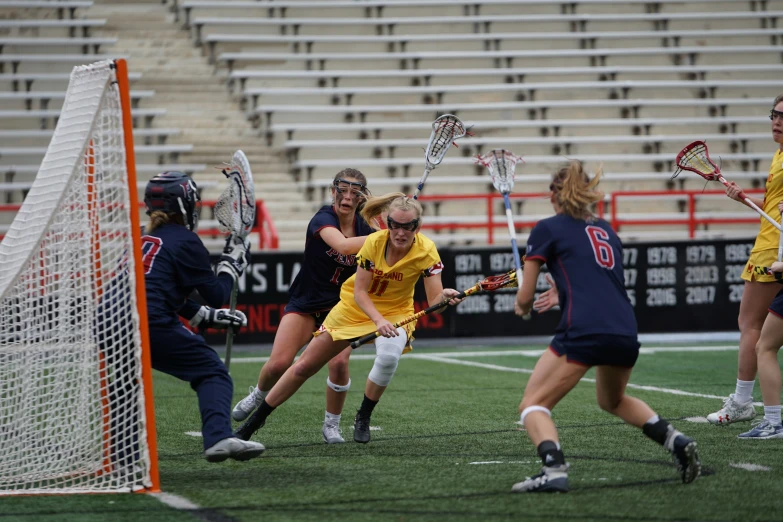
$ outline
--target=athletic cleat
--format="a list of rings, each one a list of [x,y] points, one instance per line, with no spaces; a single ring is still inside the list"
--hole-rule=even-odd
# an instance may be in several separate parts
[[[344,443],[345,441],[340,430],[339,425],[324,423],[322,431],[323,438],[325,443],[330,444],[337,444]]]
[[[700,475],[701,469],[701,464],[698,456],[697,445],[695,441],[676,430],[671,429],[663,446],[671,452],[677,468],[681,476],[682,482],[686,484],[693,482]]]
[[[233,409],[231,415],[234,421],[244,421],[255,409],[259,407],[265,397],[257,392],[255,386],[251,386],[249,389],[249,394],[237,403]]]
[[[736,422],[751,420],[756,416],[756,411],[751,400],[744,404],[736,402],[734,398],[734,394],[732,394],[724,400],[724,406],[718,411],[707,416],[707,420],[711,423],[717,425],[727,425]]]
[[[358,412],[357,413],[354,424],[354,441],[358,443],[368,443],[370,440],[370,417],[362,415]]]
[[[765,439],[783,438],[783,424],[773,425],[766,419],[761,419],[753,423],[752,429],[739,435],[738,438],[743,439],[754,439],[758,440]]]
[[[244,422],[235,432],[235,437],[236,437],[245,441],[249,441],[254,434],[265,425],[265,419],[261,419],[257,412]]]
[[[204,454],[207,461],[215,463],[224,461],[230,458],[239,461],[244,461],[252,459],[259,456],[265,451],[265,447],[261,443],[249,441],[244,441],[234,437],[230,437],[222,440],[207,449]]]
[[[543,466],[540,473],[515,484],[512,487],[512,492],[561,492],[563,493],[568,492],[568,474],[569,464],[554,466]]]

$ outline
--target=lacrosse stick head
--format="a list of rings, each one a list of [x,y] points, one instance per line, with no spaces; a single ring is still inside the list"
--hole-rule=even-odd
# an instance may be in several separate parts
[[[449,148],[456,140],[462,138],[467,134],[467,130],[459,118],[451,114],[446,114],[439,117],[433,122],[431,135],[425,153],[425,160],[428,166],[432,168],[440,164]]]
[[[518,286],[517,274],[515,270],[512,270],[508,272],[500,275],[490,276],[478,283],[482,291],[494,291],[503,288],[512,288]]]
[[[248,235],[255,222],[255,197],[253,177],[248,160],[242,151],[238,150],[234,153],[231,164],[223,170],[224,175],[228,178],[229,184],[217,200],[214,210],[215,216],[219,223],[219,227],[221,231],[230,233],[243,239]]]
[[[677,155],[675,162],[678,169],[672,174],[672,179],[676,178],[683,170],[691,171],[699,175],[708,181],[713,181],[718,179],[721,174],[720,168],[710,159],[706,143],[702,141],[694,141],[681,150]]]
[[[514,187],[515,175],[515,166],[520,162],[524,162],[523,158],[515,155],[509,151],[502,149],[495,149],[483,155],[478,155],[475,160],[476,164],[484,166],[488,169],[493,185],[500,193],[510,193]]]

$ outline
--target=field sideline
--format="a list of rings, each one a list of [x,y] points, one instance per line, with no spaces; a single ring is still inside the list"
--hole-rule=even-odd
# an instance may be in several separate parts
[[[268,446],[264,457],[245,463],[208,464],[201,456],[200,425],[195,395],[186,384],[157,372],[154,376],[161,478],[165,496],[115,495],[4,498],[0,520],[293,520],[556,520],[711,521],[779,519],[783,462],[782,441],[739,441],[735,435],[750,428],[747,422],[719,429],[703,422],[704,415],[721,407],[720,399],[733,391],[736,369],[736,344],[724,342],[668,344],[646,342],[633,376],[631,394],[644,399],[659,413],[698,441],[705,475],[687,487],[681,484],[668,454],[643,435],[600,410],[595,403],[592,373],[553,411],[566,456],[572,465],[568,495],[511,495],[510,485],[540,469],[535,450],[517,424],[517,407],[527,377],[544,345],[467,347],[432,346],[404,356],[396,376],[373,416],[372,441],[367,446],[352,443],[352,417],[362,398],[364,382],[373,362],[371,348],[356,351],[351,364],[353,384],[347,400],[343,423],[346,445],[323,445],[320,432],[324,405],[325,373],[319,374],[273,415],[255,438]],[[239,352],[232,362],[236,401],[255,380],[262,358]],[[761,401],[757,385],[753,399]]]

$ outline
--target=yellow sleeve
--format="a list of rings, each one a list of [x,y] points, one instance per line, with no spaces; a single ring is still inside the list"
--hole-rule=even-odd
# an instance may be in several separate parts
[[[370,235],[365,242],[356,256],[356,262],[358,266],[366,270],[371,271],[375,268],[380,250],[379,245],[384,245],[383,236],[383,230]]]
[[[431,240],[428,240],[429,244],[426,247],[425,253],[422,257],[422,264],[421,275],[424,277],[429,277],[441,273],[444,267],[439,254],[435,245]]]

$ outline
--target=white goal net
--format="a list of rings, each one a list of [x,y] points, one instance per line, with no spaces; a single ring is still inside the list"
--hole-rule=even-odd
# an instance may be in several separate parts
[[[31,189],[0,246],[0,484],[0,494],[66,493],[136,491],[151,488],[151,460],[148,444],[142,362],[140,313],[137,306],[134,246],[132,242],[131,205],[123,128],[123,114],[113,61],[106,61],[73,69],[59,122]]]

